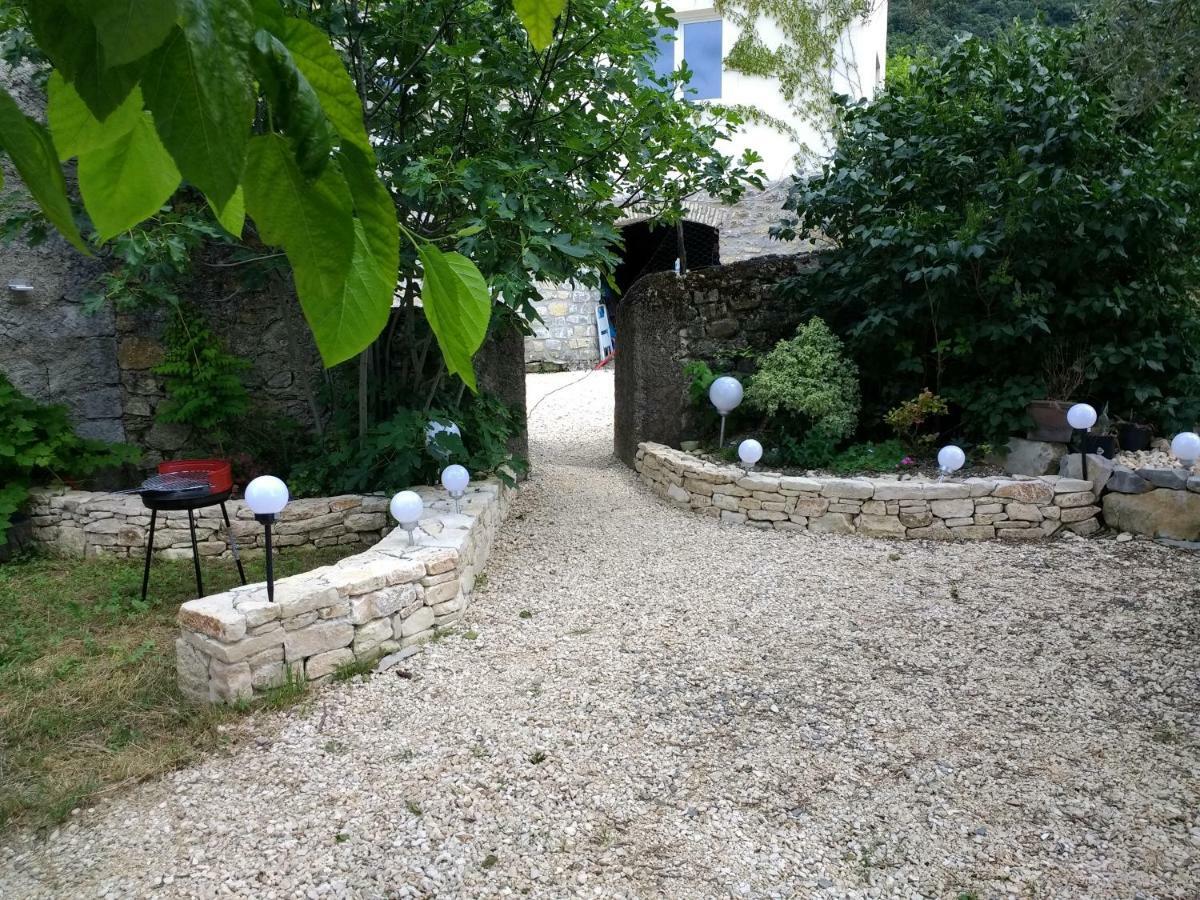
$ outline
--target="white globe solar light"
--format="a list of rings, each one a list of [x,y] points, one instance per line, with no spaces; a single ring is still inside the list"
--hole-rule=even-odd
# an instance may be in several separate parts
[[[746,439],[739,444],[738,451],[739,458],[747,468],[752,467],[763,457],[763,448],[760,442],[754,439]]]
[[[247,485],[244,494],[245,500],[257,519],[264,527],[264,544],[268,601],[273,603],[273,557],[271,524],[289,502],[289,492],[285,483],[277,477],[266,475],[257,477]]]
[[[1183,432],[1176,435],[1171,442],[1171,453],[1189,468],[1190,468],[1200,456],[1200,436],[1193,432]]]
[[[743,397],[743,387],[737,379],[730,376],[723,376],[714,380],[709,389],[709,396],[710,400],[719,413],[723,416],[734,410],[740,403]]]
[[[274,516],[281,512],[289,500],[289,492],[285,483],[279,478],[269,475],[255,477],[247,486],[245,490],[245,501],[256,516]]]
[[[1074,404],[1068,411],[1067,416],[1069,425],[1074,429],[1088,431],[1094,426],[1098,418],[1096,410],[1091,405],[1084,403]]]
[[[955,445],[947,445],[939,450],[937,458],[940,469],[947,474],[952,473],[962,468],[966,460],[966,456],[963,450],[959,447]]]
[[[444,469],[441,476],[441,482],[443,486],[455,501],[455,512],[459,512],[459,501],[469,484],[469,474],[466,468],[457,464],[452,464]]]
[[[408,534],[410,544],[414,543],[414,533],[424,509],[424,502],[420,495],[415,492],[406,490],[399,492],[393,496],[389,506],[391,514]]]
[[[444,421],[436,420],[429,420],[425,433],[425,440],[426,446],[430,453],[438,459],[445,460],[449,458],[449,451],[439,446],[436,441],[438,434],[447,433],[461,437],[461,430],[457,424],[448,420]]]

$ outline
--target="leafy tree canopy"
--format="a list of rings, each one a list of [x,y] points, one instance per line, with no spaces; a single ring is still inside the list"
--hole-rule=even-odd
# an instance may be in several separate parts
[[[801,220],[782,235],[818,231],[836,243],[820,273],[788,284],[789,294],[844,335],[862,374],[865,405],[879,413],[929,386],[957,409],[965,436],[990,440],[1023,429],[1023,408],[1028,401],[1047,396],[1054,360],[1077,361],[1085,376],[1081,394],[1123,415],[1170,427],[1194,424],[1200,401],[1200,322],[1195,293],[1200,286],[1200,153],[1197,109],[1175,91],[1135,118],[1123,115],[1114,97],[1122,84],[1095,74],[1085,63],[1086,34],[1018,25],[989,43],[972,38],[913,66],[874,102],[847,109],[839,128],[836,154],[820,176],[798,184],[789,203]]]
[[[1041,18],[1048,24],[1058,26],[1070,25],[1075,19],[1076,9],[1082,4],[1076,0],[971,0],[965,3],[958,0],[890,0],[888,18],[889,54],[909,54],[920,48],[936,51],[948,46],[956,37],[966,34],[989,39],[1005,29],[1015,20],[1031,23]]]

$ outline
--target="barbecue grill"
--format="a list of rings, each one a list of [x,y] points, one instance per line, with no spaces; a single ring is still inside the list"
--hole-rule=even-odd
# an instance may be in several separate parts
[[[138,487],[124,492],[139,494],[143,503],[151,512],[149,535],[146,550],[142,590],[143,602],[147,596],[157,517],[159,511],[187,511],[198,597],[204,596],[194,517],[195,510],[219,505],[226,527],[229,545],[235,560],[241,583],[246,585],[246,577],[225,503],[232,495],[232,481],[230,465],[226,460],[183,460],[159,463],[157,474],[148,478]]]

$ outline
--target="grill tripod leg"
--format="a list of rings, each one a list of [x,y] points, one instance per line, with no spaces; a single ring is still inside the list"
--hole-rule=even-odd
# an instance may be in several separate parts
[[[151,516],[149,534],[146,550],[141,598],[144,603],[147,597],[149,574],[153,549],[157,510],[151,509]]]
[[[236,564],[242,586],[247,583],[243,565],[240,556],[239,549],[231,525],[231,524],[224,501],[220,505],[226,526],[229,545]]]

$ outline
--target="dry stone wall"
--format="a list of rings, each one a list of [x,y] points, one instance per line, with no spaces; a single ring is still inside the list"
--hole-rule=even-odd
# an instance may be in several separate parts
[[[136,495],[39,488],[33,490],[29,509],[32,525],[32,540],[62,555],[81,557],[107,556],[138,557],[144,554],[149,532],[150,512]],[[276,547],[367,545],[377,542],[387,529],[387,497],[347,495],[328,498],[293,500],[284,510],[272,531]],[[166,559],[191,557],[190,535],[186,511],[159,512],[155,532],[155,556]],[[214,506],[195,511],[199,554],[208,557],[232,556],[220,507]],[[226,501],[237,547],[252,551],[263,546],[264,530],[242,500]]]
[[[1053,536],[1064,530],[1084,536],[1100,531],[1099,507],[1090,481],[1058,476],[1034,478],[970,478],[960,481],[945,481],[787,476],[709,463],[688,453],[653,443],[643,443],[638,448],[635,467],[645,485],[673,504],[727,522],[763,529],[820,533],[859,534],[875,537],[952,540],[1035,540]]]
[[[507,511],[511,491],[495,480],[473,484],[456,513],[442,490],[419,488],[427,504],[415,547],[398,528],[365,552],[343,559],[339,563],[277,581],[274,602],[269,601],[264,583],[244,586],[182,604],[178,618],[182,633],[176,642],[178,682],[182,693],[196,701],[217,703],[242,701],[291,679],[320,684],[330,679],[341,666],[390,654],[414,652],[440,628],[459,619],[468,605],[478,573],[488,557],[495,533]]]

